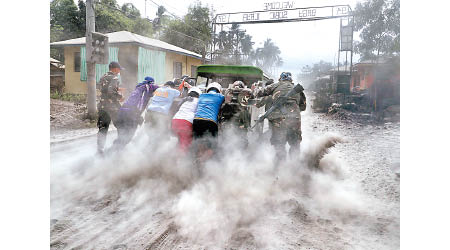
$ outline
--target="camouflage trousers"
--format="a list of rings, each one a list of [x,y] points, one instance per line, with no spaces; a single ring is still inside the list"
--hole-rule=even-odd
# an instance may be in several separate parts
[[[97,126],[99,129],[97,136],[97,150],[99,151],[103,151],[106,140],[109,127],[111,120],[115,126],[116,122],[117,114],[117,110],[113,109],[99,109],[98,113],[98,117]]]
[[[275,147],[276,152],[276,156],[278,160],[282,160],[286,159],[286,152],[285,148],[286,142],[290,145],[289,154],[292,157],[299,153],[300,147],[300,143],[302,139],[301,124],[301,118],[281,118],[279,119],[269,120],[270,126],[271,124],[272,134],[270,140],[271,144]]]

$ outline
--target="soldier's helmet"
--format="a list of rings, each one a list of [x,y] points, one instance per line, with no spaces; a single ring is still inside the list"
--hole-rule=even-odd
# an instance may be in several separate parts
[[[278,80],[283,81],[292,81],[292,74],[289,72],[282,72],[280,76],[280,79]]]
[[[232,86],[234,88],[245,88],[245,84],[241,81],[235,81]]]

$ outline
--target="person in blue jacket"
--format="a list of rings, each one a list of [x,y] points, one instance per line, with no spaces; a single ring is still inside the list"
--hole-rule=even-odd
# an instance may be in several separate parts
[[[215,148],[217,143],[218,125],[218,118],[219,112],[225,99],[224,95],[220,93],[222,88],[220,84],[216,82],[212,82],[214,83],[209,84],[206,90],[206,93],[201,94],[198,101],[197,110],[194,117],[193,124],[193,134],[194,140],[206,136],[211,136],[213,139],[210,145],[206,145],[206,147],[211,148]]]
[[[147,108],[144,124],[148,133],[153,129],[157,129],[160,136],[168,135],[169,127],[171,123],[170,109],[175,98],[180,97],[180,91],[176,89],[175,83],[171,81],[167,81],[164,85],[157,89],[154,93],[154,95]],[[186,83],[186,87],[188,88],[191,86]]]
[[[117,129],[118,135],[117,139],[113,143],[112,149],[121,149],[129,143],[133,137],[137,128],[143,121],[142,114],[154,92],[158,87],[154,82],[154,78],[147,76],[143,82],[137,84],[135,89],[124,103],[119,110],[117,118],[117,122],[115,125]]]

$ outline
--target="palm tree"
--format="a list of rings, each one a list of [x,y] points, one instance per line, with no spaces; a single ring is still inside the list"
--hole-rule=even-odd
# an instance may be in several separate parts
[[[280,56],[281,52],[280,50],[273,42],[269,37],[267,40],[265,40],[262,48],[258,48],[256,52],[256,62],[257,66],[258,66],[269,72],[273,74],[275,70],[275,68],[281,66],[283,62],[281,57]]]
[[[254,42],[252,42],[252,38],[250,35],[246,34],[245,34],[243,38],[240,42],[241,46],[241,50],[244,55],[244,62],[249,63],[248,60],[251,53],[253,49]]]
[[[227,32],[225,31],[220,31],[218,35],[217,36],[217,44],[219,48],[219,50],[224,50],[226,46],[227,40]]]
[[[161,6],[158,7],[157,14],[156,12],[157,17],[162,18],[164,14],[166,11],[165,7],[161,5]]]
[[[166,14],[165,16],[164,14],[166,11],[165,7],[161,5],[162,6],[159,6],[156,14],[157,16],[153,21],[153,26],[154,30],[158,31],[158,40],[161,36],[160,31],[162,27],[163,19],[167,18]]]

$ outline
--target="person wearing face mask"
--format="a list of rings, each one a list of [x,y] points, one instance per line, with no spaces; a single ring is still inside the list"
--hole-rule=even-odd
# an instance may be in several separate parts
[[[115,124],[116,122],[117,114],[121,106],[120,101],[123,100],[123,97],[119,90],[120,79],[119,81],[120,70],[123,69],[118,62],[113,61],[109,65],[109,72],[102,76],[99,82],[98,87],[100,90],[100,100],[98,104],[98,117],[97,126],[99,129],[97,136],[97,154],[103,155],[103,151],[106,140],[109,127],[111,120]]]

